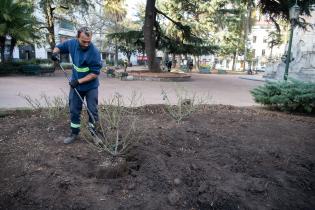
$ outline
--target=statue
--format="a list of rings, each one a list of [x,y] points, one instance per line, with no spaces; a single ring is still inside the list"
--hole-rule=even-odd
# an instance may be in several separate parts
[[[315,34],[315,11],[312,11],[312,17],[305,17],[306,21],[312,24],[313,28],[308,27],[308,30],[304,30],[300,28],[296,27],[294,30],[291,55],[292,55],[292,60],[290,61],[289,72],[289,78],[292,78],[304,81],[311,82],[315,82],[315,38],[314,40]],[[283,80],[285,65],[285,56],[283,56],[282,60],[275,63],[270,63],[266,68],[265,78],[270,79]]]

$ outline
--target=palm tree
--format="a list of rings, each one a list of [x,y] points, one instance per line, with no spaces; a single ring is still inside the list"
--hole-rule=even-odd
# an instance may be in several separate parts
[[[0,0],[0,35],[1,59],[3,63],[5,60],[4,54],[6,37],[9,36],[11,39],[11,43],[9,51],[9,59],[12,59],[13,55],[13,51],[15,46],[18,41],[29,43],[33,40],[37,38],[36,31],[35,27],[37,23],[34,16],[32,14],[33,9],[31,5],[24,3],[20,1],[4,0]]]
[[[125,6],[124,7],[125,0],[104,0],[104,5],[105,13],[109,15],[113,20],[114,24],[114,33],[118,33],[119,22],[121,22],[125,17],[127,13]],[[115,66],[119,65],[118,64],[118,41],[119,40],[115,39]]]

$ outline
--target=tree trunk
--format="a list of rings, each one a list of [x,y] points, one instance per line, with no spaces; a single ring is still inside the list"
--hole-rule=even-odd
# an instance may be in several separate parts
[[[115,53],[114,64],[117,68],[118,64],[118,47],[117,40],[115,40]]]
[[[172,54],[172,68],[175,68],[176,66],[176,58],[175,54]]]
[[[115,40],[115,55],[114,66],[117,67],[118,65],[118,41],[116,37]],[[116,19],[114,27],[115,34],[116,33],[118,32],[118,21],[120,20]]]
[[[50,2],[48,2],[46,1],[44,9],[44,12],[47,26],[48,34],[48,42],[50,46],[51,50],[53,50],[56,44],[55,38],[54,23],[54,8],[52,8]]]
[[[251,4],[249,1],[247,4],[247,18],[245,18],[244,39],[245,44],[244,53],[244,62],[243,71],[247,70],[246,69],[247,57],[247,53],[248,49],[247,48],[247,44],[248,34],[250,30],[249,28],[250,28],[251,12]]]
[[[272,59],[273,50],[273,46],[271,46],[271,49],[269,58]]]
[[[193,56],[193,58],[195,65],[196,71],[200,71],[200,67],[199,69],[200,66],[199,64],[199,60],[198,56]]]
[[[218,61],[217,57],[216,59],[215,57],[213,64],[213,66],[211,68],[212,71],[216,69],[216,65]]]
[[[145,13],[144,32],[144,36],[145,48],[148,60],[148,65],[149,71],[159,72],[161,71],[160,66],[156,61],[156,51],[155,53],[156,47],[156,34],[154,30],[155,20],[156,22],[156,17],[155,4],[156,0],[147,0]]]
[[[181,55],[178,55],[176,60],[176,64],[178,64],[179,69],[181,67],[182,59]]]
[[[4,63],[5,61],[4,60],[5,56],[4,58],[5,46],[6,36],[0,36],[0,42],[1,56],[1,62]]]
[[[145,66],[147,65],[147,61],[145,59],[144,61],[145,55],[145,49],[141,52],[144,54],[142,54],[144,67]]]
[[[13,51],[15,46],[17,42],[17,40],[13,37],[11,37],[11,42],[9,52],[9,61],[12,61],[13,59]]]
[[[236,55],[238,54],[235,52],[234,51],[233,58],[232,71],[235,71]]]

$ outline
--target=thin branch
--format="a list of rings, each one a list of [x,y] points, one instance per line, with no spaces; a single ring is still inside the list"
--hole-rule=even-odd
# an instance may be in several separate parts
[[[168,15],[161,11],[156,8],[155,7],[156,12],[162,15],[169,20],[175,24],[176,26],[180,27],[184,26],[179,22],[177,22],[169,17]]]

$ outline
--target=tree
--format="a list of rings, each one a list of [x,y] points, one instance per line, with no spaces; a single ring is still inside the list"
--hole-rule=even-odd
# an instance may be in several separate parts
[[[148,63],[148,67],[150,71],[154,71],[158,72],[161,71],[160,66],[157,62],[155,56],[156,58],[156,51],[155,53],[156,47],[156,27],[155,29],[156,23],[156,14],[157,14],[155,5],[156,1],[157,0],[147,0],[145,14],[145,18],[143,30],[144,34],[145,50],[147,55]]]
[[[118,33],[119,31],[119,24],[125,17],[127,13],[126,9],[124,6],[125,0],[104,0],[104,5],[105,13],[109,15],[114,24],[113,29],[114,27],[114,33]],[[115,39],[115,66],[119,65],[118,64],[118,41],[119,40]]]
[[[142,31],[140,31],[130,30],[125,32],[121,32],[109,34],[108,33],[107,37],[117,40],[119,44],[117,45],[119,50],[124,53],[127,57],[128,58],[128,62],[130,62],[131,55],[137,52],[139,50],[137,49],[142,49],[144,45],[143,40],[143,35]]]
[[[279,45],[282,44],[282,38],[280,33],[276,31],[271,31],[268,36],[268,44],[271,50],[270,52],[270,56],[268,57],[272,58],[272,54],[273,50],[274,47]]]
[[[175,30],[175,34],[178,34],[179,36],[163,38],[166,43],[173,42],[174,46],[176,46],[171,48],[179,52],[180,54],[179,50],[186,50],[190,47],[196,48],[199,44],[203,50],[209,49],[209,46],[201,46],[204,41],[194,34],[191,25],[186,21],[186,17],[187,15],[187,19],[191,19],[194,12],[197,14],[197,10],[194,8],[200,5],[205,5],[206,1],[196,0],[188,2],[188,1],[175,0],[174,2],[168,1],[172,6],[176,7],[177,3],[179,3],[183,6],[178,6],[178,10],[167,14],[166,12],[161,10],[156,7],[155,2],[148,0],[146,6],[145,14],[144,33],[145,46],[148,59],[149,69],[151,71],[160,71],[160,67],[155,58],[155,51],[163,36],[170,36],[166,33],[161,33],[161,28],[157,19],[157,14],[159,14],[159,20],[163,17],[170,21],[177,30]],[[186,15],[181,15],[181,13],[185,13],[186,11]],[[172,14],[179,14],[173,17]],[[177,45],[182,42],[182,45]]]
[[[258,6],[264,14],[268,15],[273,22],[274,22],[276,26],[278,31],[280,31],[280,27],[278,23],[279,20],[284,20],[288,22],[290,21],[289,12],[290,9],[296,2],[296,0],[259,0],[258,5]],[[297,3],[300,8],[300,16],[305,15],[310,16],[311,12],[311,5],[315,4],[315,0],[299,0]],[[300,27],[304,28],[311,24],[307,23],[306,23],[304,19],[300,17],[298,23]]]
[[[173,53],[173,59],[175,58],[174,53],[180,55],[177,57],[181,58],[182,53],[187,60],[187,55],[193,55],[195,60],[196,61],[200,55],[213,54],[218,47],[213,44],[214,40],[211,34],[215,31],[214,26],[215,23],[214,18],[216,14],[218,4],[217,1],[201,1],[197,0],[187,1],[178,1],[164,0],[159,6],[158,14],[162,10],[169,18],[167,24],[161,24],[162,29],[166,32],[163,33],[168,37],[165,45],[165,50],[170,53]],[[198,62],[195,62],[197,68],[198,70]]]
[[[220,44],[221,48],[219,55],[224,57],[228,56],[232,56],[233,63],[232,64],[232,70],[235,70],[236,58],[237,55],[244,55],[245,47],[245,32],[244,28],[246,27],[245,20],[244,22],[246,11],[246,5],[240,2],[234,2],[234,5],[231,0],[228,10],[225,5],[219,9],[217,19],[220,24],[218,24],[217,32],[217,40]]]
[[[37,23],[35,18],[32,14],[33,10],[32,5],[19,1],[4,0],[0,0],[0,36],[1,58],[1,62],[5,62],[4,52],[5,50],[5,43],[7,35],[11,38],[11,42],[9,52],[9,59],[11,60],[13,57],[13,51],[15,46],[18,41],[31,43],[30,42],[35,39],[38,38],[36,34],[36,25]]]
[[[47,40],[52,50],[55,46],[56,45],[55,36],[55,22],[56,14],[60,14],[62,16],[67,13],[70,18],[73,15],[75,10],[81,12],[79,13],[84,14],[88,9],[90,5],[87,0],[79,0],[81,1],[73,0],[66,0],[68,1],[60,0],[37,0],[38,2],[39,8],[42,12],[43,13],[45,18],[45,22],[42,23],[42,27],[41,28],[46,30],[47,34]]]

